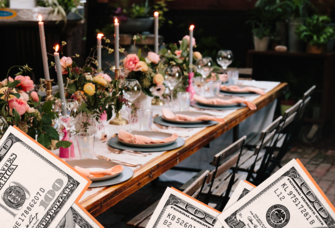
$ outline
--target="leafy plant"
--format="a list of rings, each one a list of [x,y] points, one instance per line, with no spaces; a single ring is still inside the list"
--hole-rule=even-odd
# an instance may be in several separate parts
[[[327,16],[314,15],[311,17],[307,18],[305,24],[299,25],[296,30],[296,33],[300,39],[306,42],[309,42],[311,45],[318,46],[328,43],[331,39],[335,38],[335,31],[334,27],[327,25],[327,24],[331,22],[331,19]]]
[[[282,3],[287,13],[288,16],[292,18],[301,18],[306,16],[307,15],[307,11],[309,7],[312,7],[310,0],[284,0]]]
[[[78,1],[74,0],[38,0],[37,3],[38,6],[47,7],[51,7],[52,9],[51,15],[52,13],[54,16],[59,15],[66,21],[67,15],[70,12],[76,12],[77,10]]]
[[[257,37],[261,39],[265,37],[270,36],[275,30],[275,23],[277,18],[278,17],[269,10],[263,7],[255,7],[251,12],[251,18],[246,23],[252,26],[252,33]]]

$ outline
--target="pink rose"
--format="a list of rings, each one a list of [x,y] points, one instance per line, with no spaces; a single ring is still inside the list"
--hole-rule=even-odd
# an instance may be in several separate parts
[[[111,82],[111,77],[108,75],[101,72],[95,76],[100,76],[104,78],[107,82]]]
[[[20,116],[24,114],[26,112],[27,108],[27,106],[29,107],[26,102],[22,99],[13,98],[8,101],[8,103],[10,110],[11,115],[12,114],[12,110],[14,107]]]
[[[32,91],[30,94],[31,97],[34,102],[38,102],[39,101],[39,97],[37,93],[38,92]]]
[[[136,69],[136,66],[139,61],[140,61],[137,55],[135,54],[128,54],[126,58],[124,60],[124,68],[128,71],[132,71]]]
[[[192,41],[192,46],[193,48],[196,44],[195,38],[193,36]],[[187,39],[189,45],[189,43],[190,37],[188,36],[190,35],[187,35],[183,37],[183,39]],[[180,43],[183,41],[179,41]]]
[[[22,76],[20,75],[15,77],[15,80],[20,80],[20,82],[17,86],[17,87],[21,87],[22,90],[26,92],[31,91],[33,88],[34,90],[34,83],[30,78],[29,76]]]
[[[8,84],[7,79],[8,78],[4,79],[1,83],[4,87],[5,86]],[[8,79],[9,82],[13,82],[15,80],[13,78],[9,76]]]
[[[72,66],[72,64],[73,62],[71,57],[69,57],[63,56],[60,60],[61,70],[62,68],[62,74],[66,74],[68,73],[67,68]]]
[[[148,52],[147,58],[149,61],[155,63],[153,64],[157,64],[160,60],[160,59],[159,55],[153,52]]]
[[[19,90],[20,98],[21,99],[22,99],[27,102],[29,100],[29,96],[25,91],[21,90]]]

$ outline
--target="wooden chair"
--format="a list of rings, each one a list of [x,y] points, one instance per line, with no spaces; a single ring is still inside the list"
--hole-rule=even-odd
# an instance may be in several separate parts
[[[194,198],[198,199],[199,194],[202,190],[207,180],[211,178],[210,175],[210,171],[206,170],[203,172],[183,191],[184,193],[193,197]],[[145,210],[129,221],[127,224],[129,226],[141,228],[145,228],[147,225],[153,213],[159,202],[159,200],[153,204]]]
[[[264,140],[268,140],[267,136],[271,133],[278,128],[279,124],[281,123],[282,117],[279,117],[274,121],[261,132],[259,133],[252,133],[253,137],[252,140],[247,140],[249,144],[246,148],[245,146],[246,150],[243,154],[242,158],[242,163],[243,163],[239,169],[240,172],[246,172],[247,174],[247,180],[251,181],[252,179],[255,183],[255,176],[257,176],[262,165],[264,165],[264,159],[266,151],[262,150],[268,143],[268,142]],[[272,136],[271,141],[273,137],[273,136],[271,135]]]
[[[282,159],[285,155],[289,149],[292,140],[292,136],[297,126],[298,118],[300,114],[300,111],[304,109],[305,105],[308,105],[310,98],[306,100],[304,105],[303,100],[299,100],[297,103],[287,110],[286,110],[284,114],[282,123],[280,124],[280,128],[273,143],[269,148],[263,172],[264,175],[263,180],[271,174],[274,169],[278,166],[280,169],[281,165],[280,164]],[[276,150],[280,150],[274,158],[273,155]]]

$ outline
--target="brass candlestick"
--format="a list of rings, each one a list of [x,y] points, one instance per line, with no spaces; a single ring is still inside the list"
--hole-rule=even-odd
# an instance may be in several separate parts
[[[162,106],[166,103],[164,101],[160,99],[161,98],[156,96],[152,99],[151,104],[152,105],[158,106]]]
[[[52,82],[55,80],[51,79],[49,80],[45,80],[46,88],[46,96],[45,100],[47,101],[49,100],[53,100],[54,98],[54,96],[52,94]]]
[[[123,125],[127,125],[128,123],[128,121],[121,116],[120,112],[121,111],[117,112],[115,117],[111,120],[110,120],[109,124],[114,125],[119,125],[119,126]]]
[[[116,80],[119,79],[119,75],[120,71],[119,69],[115,69],[115,75],[114,79]]]

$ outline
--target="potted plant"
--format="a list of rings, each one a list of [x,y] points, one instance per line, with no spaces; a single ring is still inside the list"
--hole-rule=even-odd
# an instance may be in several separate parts
[[[254,38],[255,50],[258,51],[266,51],[268,47],[269,39],[270,36],[273,32],[275,27],[275,23],[274,22],[276,17],[268,8],[262,7],[255,7],[251,12],[251,17],[247,22],[248,25],[249,23],[252,27],[252,31]]]
[[[282,3],[286,12],[289,17],[288,31],[289,45],[289,51],[292,52],[300,52],[302,49],[302,44],[297,35],[295,32],[297,27],[303,23],[303,19],[306,17],[307,13],[307,9],[311,6],[311,2],[308,0],[286,0]]]
[[[328,25],[331,21],[331,19],[327,16],[314,15],[311,17],[307,18],[305,24],[299,25],[296,30],[296,33],[299,38],[300,39],[306,42],[307,42],[307,46],[306,51],[308,53],[325,53],[326,51],[327,43],[331,40],[335,38],[335,31],[334,27]]]

